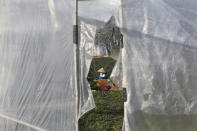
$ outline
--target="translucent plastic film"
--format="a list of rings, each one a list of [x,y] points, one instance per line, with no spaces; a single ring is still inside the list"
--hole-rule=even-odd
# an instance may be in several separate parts
[[[79,15],[80,17],[90,19],[89,22],[91,22],[91,20],[96,20],[92,23],[95,25],[95,24],[98,25],[98,22],[95,21],[106,22],[110,19],[111,16],[115,16],[117,23],[118,27],[120,24],[120,19],[119,19],[121,4],[121,0],[108,0],[110,1],[102,0],[91,0],[89,1],[79,1]]]
[[[80,61],[79,59],[80,77],[80,82],[79,86],[80,92],[80,104],[79,117],[80,117],[85,113],[91,109],[95,107],[94,99],[93,98],[91,89],[87,79],[92,59],[94,52],[93,54],[94,46],[94,39],[93,35],[95,34],[96,30],[96,28],[95,27],[84,23],[85,22],[80,21],[80,38],[79,49],[79,53]]]
[[[68,131],[74,131],[78,129],[76,127],[77,123],[77,112],[76,99],[77,101],[74,79],[74,67],[73,30],[73,0],[5,0],[0,0],[0,131],[31,131],[36,130],[59,131],[67,130]]]
[[[127,96],[128,100],[125,104],[125,130],[128,131],[195,131],[197,128],[196,124],[197,120],[197,60],[197,2],[194,0],[186,1],[182,0],[176,1],[178,0],[123,0],[123,27],[125,42],[123,54],[123,69],[124,67],[123,76],[123,83],[127,90]]]

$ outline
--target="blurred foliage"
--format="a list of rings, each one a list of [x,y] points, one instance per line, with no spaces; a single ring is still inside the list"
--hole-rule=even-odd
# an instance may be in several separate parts
[[[97,92],[93,92],[93,95],[95,100],[96,108],[85,114],[79,121],[79,127],[80,131],[121,131],[123,123],[124,107],[123,95],[121,91],[95,91]]]
[[[96,82],[93,81],[89,81],[91,89],[93,90],[97,90],[100,89],[96,86]]]

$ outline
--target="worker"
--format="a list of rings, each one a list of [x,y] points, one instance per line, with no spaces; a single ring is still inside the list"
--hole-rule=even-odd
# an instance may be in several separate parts
[[[104,69],[105,68],[100,68],[97,72],[101,73],[100,74],[98,77],[98,80],[107,79],[108,79],[107,71],[106,73]]]

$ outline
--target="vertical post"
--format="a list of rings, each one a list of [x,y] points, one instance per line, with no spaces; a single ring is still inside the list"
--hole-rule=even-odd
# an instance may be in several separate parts
[[[74,20],[73,33],[73,43],[78,46],[78,0],[74,0],[74,4],[75,2],[74,7],[75,5],[74,10],[75,10],[74,13]]]
[[[124,128],[126,127],[125,123],[126,124],[128,123],[127,118],[127,96],[128,98],[127,93],[127,88],[128,88],[126,76],[127,75],[126,62],[126,53],[125,42],[124,44],[125,40],[123,39],[125,39],[123,28],[123,23],[124,25],[123,20],[123,0],[121,0],[120,11],[119,18],[120,16],[120,27],[123,34],[122,49],[121,48],[122,68],[122,84],[124,96],[125,97],[124,100],[124,119],[122,131],[126,131],[128,129]]]
[[[79,88],[79,74],[78,76],[79,68],[79,49],[78,34],[78,0],[74,0],[74,13],[73,17],[74,21],[73,30],[73,36],[74,52],[74,59],[75,75],[75,83],[76,99],[76,119],[75,117],[76,121],[76,131],[80,130],[79,129],[78,123],[79,109],[79,96],[80,98],[79,93],[80,95],[79,91],[80,93]]]

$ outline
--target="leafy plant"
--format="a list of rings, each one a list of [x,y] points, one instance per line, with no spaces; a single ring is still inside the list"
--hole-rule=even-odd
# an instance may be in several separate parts
[[[124,104],[123,99],[123,95],[121,91],[98,91],[93,93],[96,105],[96,108],[87,113],[80,119],[79,123],[79,127],[80,131],[121,131],[123,122],[124,107],[123,104]]]

